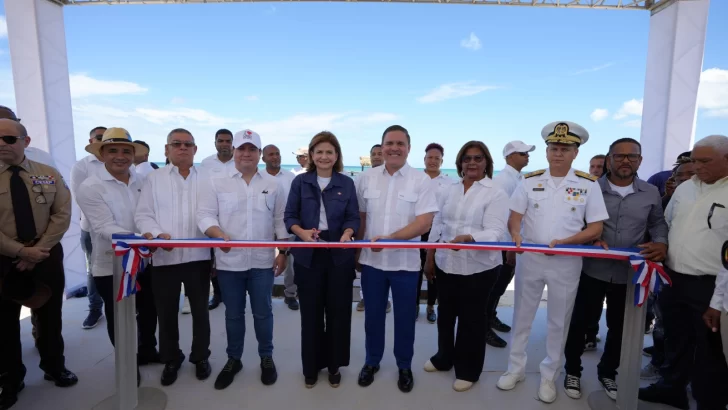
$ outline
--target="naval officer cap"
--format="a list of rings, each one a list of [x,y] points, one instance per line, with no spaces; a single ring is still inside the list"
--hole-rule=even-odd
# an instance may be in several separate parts
[[[585,128],[573,122],[567,121],[557,121],[549,124],[544,127],[541,132],[543,138],[547,144],[552,143],[570,145],[576,144],[577,146],[585,144],[589,138],[589,134]]]

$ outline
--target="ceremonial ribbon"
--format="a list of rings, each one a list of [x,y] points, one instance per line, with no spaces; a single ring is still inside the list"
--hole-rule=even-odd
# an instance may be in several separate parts
[[[633,282],[635,286],[635,306],[642,306],[651,292],[658,293],[663,284],[671,285],[670,279],[665,272],[661,264],[647,260],[639,253],[641,249],[631,248],[614,248],[607,250],[596,246],[574,245],[558,245],[552,248],[547,245],[531,244],[523,244],[517,248],[513,242],[436,243],[415,241],[383,240],[372,242],[367,240],[346,242],[256,241],[237,240],[225,242],[221,239],[175,239],[167,240],[157,239],[149,240],[139,236],[123,235],[113,235],[112,241],[117,256],[123,256],[122,262],[124,279],[119,290],[117,301],[136,293],[139,288],[138,284],[135,285],[137,272],[144,269],[145,264],[144,259],[152,256],[149,247],[160,248],[273,248],[277,247],[296,248],[341,248],[356,249],[360,248],[401,249],[441,249],[495,251],[515,251],[567,256],[588,257],[629,261],[635,271]]]

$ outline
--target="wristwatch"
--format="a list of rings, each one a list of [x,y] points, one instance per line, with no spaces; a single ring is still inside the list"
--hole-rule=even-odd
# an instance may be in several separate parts
[[[286,256],[290,255],[290,249],[283,250],[279,249],[277,250],[279,250],[279,254],[282,254]]]

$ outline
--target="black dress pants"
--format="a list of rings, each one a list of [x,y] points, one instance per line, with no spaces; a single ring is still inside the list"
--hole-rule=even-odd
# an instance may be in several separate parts
[[[341,368],[349,365],[350,355],[352,300],[352,288],[355,277],[355,266],[353,252],[350,260],[340,265],[335,265],[329,249],[314,249],[311,266],[307,267],[294,262],[295,274],[295,283],[298,287],[301,321],[301,355],[304,378],[316,378],[320,370],[327,368],[333,375]],[[328,240],[323,234],[321,239]]]
[[[37,327],[37,337],[36,344],[41,358],[39,367],[48,374],[65,369],[64,342],[62,335],[62,307],[65,288],[65,276],[63,264],[63,248],[58,244],[51,248],[49,257],[37,264],[32,271],[17,272],[12,258],[1,256],[0,261],[3,275],[32,275],[34,279],[48,286],[51,291],[50,299],[40,308],[35,310]],[[4,289],[0,299],[0,349],[0,368],[3,372],[7,372],[6,381],[20,382],[25,376],[26,370],[22,358],[22,348],[20,336],[20,314],[22,306],[9,298]]]
[[[603,308],[603,301],[606,296],[607,310],[606,315],[608,331],[603,353],[597,368],[598,376],[615,380],[620,360],[626,298],[626,284],[615,284],[599,280],[582,273],[580,279],[565,348],[565,370],[567,374],[580,377],[582,372],[581,359],[585,346],[585,336],[590,325],[601,316]]]
[[[157,315],[154,299],[153,289],[151,283],[151,278],[150,265],[145,270],[138,275],[138,281],[141,288],[136,295],[137,324],[138,330],[138,355],[152,355],[156,350],[157,341],[156,337]],[[115,345],[114,326],[114,306],[118,289],[113,289],[113,276],[96,276],[94,279],[99,294],[102,298],[104,302],[104,313],[106,317],[108,335],[112,345]]]
[[[210,260],[205,260],[173,265],[152,267],[152,288],[159,320],[159,333],[160,355],[162,363],[169,363],[177,361],[182,354],[179,344],[179,329],[178,325],[179,309],[179,297],[182,283],[185,287],[185,293],[189,300],[191,310],[193,326],[192,331],[192,345],[189,360],[192,364],[208,359],[210,355],[210,328],[208,304],[211,264]]]
[[[437,302],[438,291],[437,286],[437,277],[427,281],[428,287],[428,291],[427,306],[434,306]],[[426,249],[420,249],[421,263],[420,275],[418,280],[417,293],[417,305],[419,308],[420,300],[420,294],[423,281],[424,273],[424,267],[426,259],[427,251]],[[422,242],[427,242],[429,237],[429,232],[428,232],[422,236]]]
[[[478,381],[483,369],[486,347],[486,333],[489,326],[489,317],[486,311],[489,296],[497,279],[499,267],[469,275],[463,275],[446,273],[436,266],[436,273],[439,283],[439,315],[437,324],[438,330],[438,352],[429,360],[439,370],[449,370],[454,366],[457,379],[473,382]]]
[[[490,320],[494,319],[497,315],[497,307],[501,298],[505,292],[514,275],[515,270],[515,266],[509,265],[506,262],[506,252],[502,250],[502,256],[503,264],[498,269],[497,278],[492,291],[488,299],[488,305],[487,310]]]
[[[672,286],[663,288],[660,294],[658,301],[664,321],[665,343],[665,362],[661,369],[662,378],[657,383],[658,387],[680,392],[684,392],[688,382],[691,382],[693,396],[697,403],[699,409],[724,409],[728,403],[728,367],[722,347],[722,340],[720,332],[714,333],[703,323],[702,316],[708,308],[714,291],[716,277],[711,275],[700,276],[686,275],[666,269],[672,281]]]

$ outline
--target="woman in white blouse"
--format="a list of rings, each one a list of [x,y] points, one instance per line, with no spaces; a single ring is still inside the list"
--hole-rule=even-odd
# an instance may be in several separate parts
[[[486,332],[488,328],[487,300],[495,283],[502,260],[501,251],[448,250],[428,250],[425,271],[429,278],[436,274],[438,285],[439,308],[438,329],[438,352],[427,361],[424,368],[427,372],[446,371],[454,367],[456,379],[453,386],[456,391],[466,391],[479,379],[485,358]],[[505,233],[509,209],[507,194],[492,181],[493,162],[487,146],[479,141],[470,141],[461,148],[456,158],[456,167],[461,180],[455,182],[438,198],[440,211],[434,218],[429,241],[455,243],[476,242],[496,242],[502,240]]]

